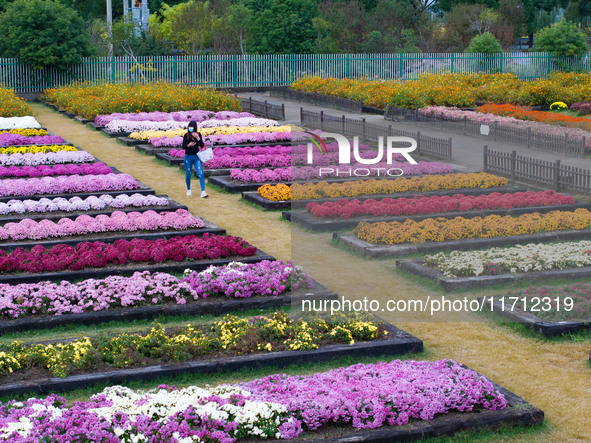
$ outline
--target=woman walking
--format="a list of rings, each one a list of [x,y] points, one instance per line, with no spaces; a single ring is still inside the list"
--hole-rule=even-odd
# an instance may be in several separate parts
[[[194,121],[190,121],[188,125],[187,132],[183,137],[183,142],[182,147],[185,151],[184,160],[185,175],[187,190],[187,196],[192,196],[191,185],[191,178],[193,166],[194,164],[196,173],[199,179],[201,190],[201,198],[206,198],[208,195],[205,190],[205,182],[202,163],[197,154],[200,151],[205,149],[204,139],[198,130],[197,123]]]

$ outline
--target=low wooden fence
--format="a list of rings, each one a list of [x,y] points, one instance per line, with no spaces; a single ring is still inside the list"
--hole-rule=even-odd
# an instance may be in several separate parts
[[[389,125],[387,126],[367,123],[365,118],[351,118],[344,115],[340,116],[329,115],[324,113],[323,111],[317,112],[310,111],[300,108],[300,121],[302,126],[318,128],[322,130],[338,132],[343,135],[350,136],[358,136],[365,141],[377,142],[379,137],[394,136],[403,136],[412,138],[417,141],[417,148],[416,152],[420,155],[427,156],[450,161],[452,157],[452,138],[444,139],[424,135],[419,131],[415,132],[398,130]]]
[[[497,173],[506,175],[513,180],[520,179],[551,186],[555,190],[568,189],[574,191],[587,193],[591,192],[591,170],[561,164],[561,160],[551,161],[538,159],[519,155],[515,151],[509,152],[493,151],[484,146],[483,167],[484,171]]]
[[[253,100],[251,96],[248,98],[241,98],[241,104],[243,112],[249,112],[258,116],[266,118],[270,118],[278,120],[285,120],[285,105],[283,104],[279,105],[271,104],[266,101]]]
[[[433,127],[446,132],[452,132],[460,134],[486,138],[490,140],[514,144],[532,149],[548,151],[564,155],[583,158],[585,154],[586,137],[570,137],[566,134],[561,135],[545,133],[538,131],[534,131],[530,128],[520,128],[495,122],[491,125],[486,125],[479,122],[469,121],[466,117],[462,118],[442,117],[424,114],[416,110],[388,107],[385,112],[385,119],[395,121],[408,121]]]
[[[325,95],[300,91],[289,88],[270,88],[270,95],[273,97],[278,97],[289,100],[292,100],[309,103],[318,106],[329,107],[343,111],[356,114],[362,114],[362,102],[360,101]]]

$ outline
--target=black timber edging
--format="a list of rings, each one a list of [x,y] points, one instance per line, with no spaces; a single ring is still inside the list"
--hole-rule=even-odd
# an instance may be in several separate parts
[[[502,295],[495,297],[479,297],[478,300],[482,302],[487,309],[499,316],[515,322],[523,323],[527,327],[545,336],[550,337],[587,330],[591,329],[591,319],[587,321],[560,321],[554,322],[542,319],[534,314],[524,311],[518,307],[519,303],[514,306],[511,302],[503,304],[501,300]]]
[[[169,204],[165,206],[150,206],[118,208],[106,208],[102,210],[75,211],[71,212],[61,212],[61,211],[41,213],[28,213],[8,215],[0,215],[0,225],[12,222],[17,223],[25,218],[35,220],[47,220],[56,221],[63,218],[67,218],[74,219],[81,215],[88,215],[92,216],[103,215],[109,215],[117,211],[126,213],[133,212],[145,212],[151,210],[160,213],[160,212],[175,211],[179,209],[188,209],[187,207],[173,200],[165,194],[156,196],[169,199]]]
[[[364,222],[374,223],[383,222],[403,222],[410,219],[418,222],[430,218],[441,218],[452,219],[458,217],[469,218],[491,216],[489,215],[512,216],[518,216],[536,212],[542,214],[557,210],[566,211],[573,211],[580,208],[591,210],[591,203],[574,203],[576,204],[543,206],[511,208],[507,209],[497,209],[447,212],[439,213],[393,216],[379,216],[375,217],[370,214],[366,215],[348,218],[328,218],[318,217],[307,211],[293,211],[290,216],[290,220],[302,226],[307,229],[315,231],[327,231],[331,230],[335,231],[355,228],[359,223]]]
[[[126,240],[141,239],[146,240],[169,239],[175,237],[181,237],[193,235],[202,236],[207,233],[211,235],[226,235],[226,230],[215,225],[207,220],[200,217],[196,217],[204,222],[204,228],[193,228],[185,230],[168,230],[136,232],[128,232],[124,234],[120,234],[116,232],[108,232],[97,234],[90,234],[82,236],[77,236],[71,235],[59,238],[54,238],[13,242],[0,241],[0,250],[9,251],[19,248],[29,249],[37,245],[50,248],[59,244],[64,244],[74,246],[80,243],[100,241],[106,243],[113,243],[118,240]]]
[[[258,192],[243,192],[241,198],[246,201],[257,204],[258,205],[265,209],[276,210],[291,209],[292,205],[292,200],[280,201],[272,201],[265,198],[259,195]]]
[[[167,162],[171,166],[183,165],[183,158],[175,157],[170,156],[168,153],[156,153],[155,155],[157,159],[159,159]]]
[[[89,121],[89,123],[87,123],[88,126],[97,131],[101,131],[106,126],[97,124],[93,121]]]
[[[154,156],[159,153],[166,154],[170,151],[171,148],[169,147],[162,148],[158,147],[154,147],[153,145],[149,144],[138,144],[140,145],[135,145],[135,149],[140,152],[150,155]]]
[[[544,243],[558,241],[567,241],[582,240],[591,238],[591,229],[571,230],[544,232],[536,234],[510,236],[487,238],[477,238],[415,244],[404,243],[396,245],[374,244],[361,240],[355,236],[347,233],[333,233],[333,239],[339,241],[372,258],[394,258],[407,255],[433,253],[448,250],[470,250],[531,243]]]
[[[124,144],[128,146],[135,146],[141,144],[143,144],[147,141],[145,140],[138,140],[127,137],[118,137],[117,140]]]
[[[320,199],[310,199],[289,201],[275,202],[263,198],[259,199],[255,198],[247,193],[243,193],[242,198],[262,206],[267,209],[300,209],[305,208],[307,204],[313,202],[318,203],[331,202],[335,202],[343,199],[364,201],[370,199],[380,200],[383,198],[412,198],[418,196],[450,196],[460,193],[467,196],[470,195],[478,196],[495,192],[508,193],[524,192],[527,190],[522,187],[497,187],[493,188],[455,189],[424,192],[411,192],[384,194],[362,195],[354,197],[343,197]],[[267,204],[264,207],[263,203]]]
[[[223,258],[205,260],[185,261],[178,262],[172,261],[159,263],[153,262],[142,262],[136,263],[132,262],[124,265],[114,265],[102,268],[86,268],[80,271],[73,271],[67,270],[55,272],[8,274],[0,274],[0,283],[18,284],[21,283],[36,283],[42,281],[60,281],[62,280],[73,281],[92,278],[104,278],[110,275],[116,275],[129,276],[136,272],[148,271],[152,272],[181,273],[186,269],[201,271],[206,269],[210,266],[219,266],[226,265],[233,261],[245,263],[257,263],[265,260],[274,261],[274,257],[258,249],[255,255],[246,257],[234,256]]]
[[[77,196],[83,198],[91,196],[110,195],[115,197],[122,194],[136,193],[144,195],[154,195],[155,191],[147,186],[143,185],[139,188],[128,190],[112,191],[108,190],[84,193],[75,193],[53,194],[41,194],[22,196],[14,196],[0,197],[0,202],[7,202],[11,200],[25,200],[29,199],[52,198],[62,197],[68,199]]]
[[[495,285],[518,282],[520,281],[533,282],[558,279],[569,279],[576,280],[591,277],[591,267],[544,271],[524,273],[473,276],[463,277],[447,277],[442,273],[424,264],[423,260],[417,259],[396,260],[396,267],[424,278],[434,281],[440,285],[447,292],[467,289],[486,288]]]
[[[237,371],[245,368],[274,367],[283,367],[293,364],[300,364],[331,360],[345,356],[357,357],[378,356],[393,356],[406,354],[411,352],[418,353],[423,351],[423,341],[387,323],[385,324],[391,338],[382,340],[349,344],[325,346],[315,350],[307,351],[284,351],[233,357],[225,357],[209,360],[167,364],[86,374],[64,377],[51,377],[46,379],[7,384],[0,386],[0,396],[12,396],[33,393],[48,394],[54,392],[65,392],[100,383],[111,384],[119,384],[134,381],[147,381],[184,374],[196,374]]]
[[[121,307],[100,311],[94,311],[72,314],[33,316],[10,320],[0,320],[0,334],[46,329],[73,324],[96,324],[113,321],[130,321],[156,318],[160,316],[168,316],[191,315],[197,316],[206,315],[213,315],[220,316],[228,313],[252,309],[261,309],[276,308],[307,300],[336,300],[338,295],[317,282],[313,281],[313,288],[300,289],[277,296],[258,296],[247,298],[208,297],[189,302],[183,305],[171,303],[134,307]]]
[[[116,137],[126,138],[132,133],[124,131],[120,132],[116,132],[106,129],[106,127],[103,127],[99,130],[108,136],[112,138],[118,138]]]

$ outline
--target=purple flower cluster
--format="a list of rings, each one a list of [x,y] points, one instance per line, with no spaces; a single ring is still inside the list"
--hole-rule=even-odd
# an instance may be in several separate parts
[[[109,215],[100,214],[94,217],[87,215],[80,215],[74,220],[67,218],[62,218],[56,222],[49,220],[42,220],[38,222],[31,219],[24,219],[17,223],[8,223],[0,228],[0,240],[10,240],[14,241],[25,240],[38,240],[52,238],[110,232],[123,232],[169,230],[183,230],[191,228],[203,228],[204,224],[202,220],[195,218],[188,210],[180,209],[174,212],[164,212],[158,213],[152,210],[144,212],[132,212],[126,213],[119,211],[115,211]]]
[[[408,176],[412,175],[453,173],[453,169],[448,165],[436,162],[419,162],[415,165],[408,163],[399,162],[390,164],[385,162],[372,165],[366,165],[358,163],[331,168],[312,167],[264,169],[260,170],[250,169],[232,169],[230,172],[230,178],[236,181],[257,183],[317,179],[331,177],[359,177],[370,176],[393,177],[401,175]]]
[[[109,174],[113,172],[108,166],[101,162],[97,162],[92,164],[58,164],[54,166],[43,165],[37,166],[10,166],[8,167],[0,166],[0,178],[15,177],[34,177],[76,175],[100,175]]]
[[[18,145],[45,144],[51,145],[52,144],[62,144],[66,141],[62,137],[58,136],[51,135],[41,136],[34,136],[28,137],[17,134],[5,133],[0,133],[0,146],[14,146]]]
[[[302,286],[308,288],[313,287],[311,279],[302,271],[301,267],[295,266],[290,262],[276,261],[263,261],[256,264],[247,264],[236,262],[231,263],[227,266],[211,267],[202,272],[192,272],[183,279],[195,293],[195,297],[204,298],[219,295],[228,297],[247,298],[254,296],[276,296],[288,291],[295,290]]]
[[[387,424],[391,426],[407,424],[410,419],[430,420],[436,415],[452,411],[467,412],[479,406],[492,410],[505,409],[507,402],[503,395],[497,391],[489,380],[451,360],[442,360],[433,362],[396,360],[389,363],[361,364],[306,376],[273,375],[237,385],[251,393],[250,400],[274,402],[284,405],[309,429],[314,430],[329,422],[349,422],[356,428],[377,428]]]
[[[23,179],[5,180],[0,180],[0,196],[29,196],[47,194],[53,194],[123,190],[132,190],[140,187],[139,183],[132,177],[127,174],[118,174],[111,173],[103,175],[65,176]]]
[[[99,115],[95,117],[95,124],[103,126],[114,120],[141,121],[150,121],[159,122],[171,120],[181,122],[188,122],[192,120],[199,122],[209,119],[224,119],[256,117],[252,114],[246,112],[222,111],[215,113],[210,111],[200,110],[187,110],[167,113],[158,111],[154,112],[128,113],[116,113],[104,115]]]
[[[292,140],[292,135],[291,131],[286,131],[284,132],[264,132],[244,133],[221,135],[212,135],[204,137],[206,145],[229,145],[251,143],[271,142],[290,141]],[[154,137],[149,139],[149,143],[156,147],[177,147],[182,146],[182,136],[175,136],[173,137]]]
[[[34,166],[50,164],[83,163],[95,160],[93,156],[87,152],[83,151],[60,151],[44,153],[40,152],[36,153],[14,154],[0,154],[0,165],[5,166]]]
[[[99,210],[107,208],[117,208],[151,206],[165,206],[169,204],[169,200],[163,197],[159,197],[152,195],[132,194],[134,195],[122,194],[115,197],[108,194],[97,196],[90,196],[84,199],[78,197],[74,197],[67,199],[60,197],[51,199],[47,198],[42,198],[38,200],[11,200],[6,203],[0,201],[0,215],[4,215],[12,213],[18,214],[31,213],[41,213],[61,211],[69,212],[78,211]]]
[[[169,302],[181,305],[203,298],[219,296],[233,297],[274,296],[303,287],[308,288],[312,287],[311,280],[300,268],[281,261],[264,261],[254,264],[245,264],[233,262],[226,266],[213,266],[202,272],[192,272],[182,280],[172,275],[165,273],[135,272],[132,277],[110,276],[104,279],[90,279],[75,283],[64,281],[57,283],[47,281],[33,284],[28,283],[15,285],[0,284],[0,316],[7,318],[20,318],[26,316],[44,314],[54,315],[73,314],[90,311],[100,311],[121,307],[161,304]]]
[[[429,362],[396,360],[388,363],[359,364],[306,376],[273,375],[237,385],[205,389],[193,386],[181,389],[166,384],[146,393],[138,393],[122,387],[111,387],[87,401],[76,401],[68,405],[66,400],[53,394],[46,398],[0,404],[0,439],[17,443],[33,443],[50,439],[57,443],[76,441],[123,443],[145,441],[178,443],[192,441],[201,441],[231,443],[239,439],[272,437],[292,440],[305,430],[315,430],[329,423],[350,423],[354,428],[362,429],[404,425],[411,420],[430,420],[436,415],[454,411],[468,412],[478,408],[493,410],[505,409],[507,402],[490,381],[452,360]]]

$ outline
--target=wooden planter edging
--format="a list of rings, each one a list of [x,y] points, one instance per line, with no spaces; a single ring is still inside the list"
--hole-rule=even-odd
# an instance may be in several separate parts
[[[333,239],[338,240],[372,258],[394,258],[414,254],[436,253],[445,250],[471,250],[529,243],[544,243],[556,241],[570,241],[587,239],[591,238],[591,229],[579,230],[570,230],[546,232],[536,234],[520,235],[505,237],[464,239],[438,242],[430,242],[419,244],[410,244],[406,243],[396,245],[374,244],[359,239],[352,234],[333,233]]]
[[[124,138],[128,137],[131,133],[132,132],[124,132],[126,131],[120,132],[116,132],[106,129],[106,127],[101,127],[103,128],[99,130],[113,139],[114,138],[120,137]]]
[[[97,131],[101,131],[101,130],[106,127],[104,125],[100,125],[96,124],[94,121],[89,121],[89,122],[87,125]]]
[[[128,137],[118,137],[117,140],[126,145],[131,146],[135,146],[141,144],[143,144],[147,141],[145,140],[140,140],[132,139]]]
[[[508,403],[507,407],[502,410],[492,410],[480,409],[469,412],[451,412],[447,414],[439,414],[429,420],[413,420],[406,425],[398,426],[390,426],[386,425],[375,429],[364,429],[347,431],[340,436],[315,440],[297,438],[291,441],[295,443],[309,443],[313,441],[327,443],[350,443],[354,442],[375,443],[385,443],[414,441],[443,436],[451,436],[462,431],[470,431],[493,430],[505,427],[523,427],[542,424],[544,420],[544,412],[502,386],[489,380],[498,391],[504,395]],[[278,442],[281,440],[269,440],[269,442]]]
[[[314,287],[309,289],[303,289],[276,296],[261,296],[246,298],[209,297],[189,302],[183,305],[171,303],[138,307],[114,308],[102,311],[93,311],[74,314],[34,316],[10,320],[0,320],[0,334],[43,329],[73,324],[96,324],[113,321],[130,321],[156,318],[160,316],[199,315],[213,315],[220,316],[228,313],[252,309],[258,309],[277,308],[299,302],[306,299],[319,300],[335,300],[339,296],[314,280]]]
[[[175,157],[170,156],[167,152],[165,153],[157,153],[155,154],[156,158],[167,162],[170,166],[174,166],[183,165],[183,158]]]
[[[91,196],[110,195],[114,197],[124,194],[134,193],[145,195],[155,195],[155,191],[139,182],[141,187],[136,189],[130,190],[110,191],[110,190],[91,192],[75,193],[53,194],[39,194],[28,196],[14,196],[0,197],[0,202],[7,202],[11,200],[21,200],[47,198],[56,198],[61,197],[67,199],[75,197],[85,198]]]
[[[74,120],[82,124],[84,124],[86,125],[92,122],[93,122],[93,120],[87,119],[79,115],[75,117],[74,116]]]
[[[293,211],[290,216],[291,221],[299,224],[307,229],[315,231],[322,231],[352,229],[362,222],[376,223],[379,222],[403,222],[410,219],[418,222],[430,218],[441,218],[452,219],[456,217],[470,218],[494,215],[507,216],[505,215],[518,216],[532,212],[545,213],[557,210],[568,211],[573,211],[579,208],[583,208],[591,210],[591,203],[574,203],[576,204],[512,208],[508,209],[498,209],[448,212],[425,214],[393,216],[379,216],[375,217],[370,214],[362,216],[352,217],[347,219],[339,218],[326,218],[318,217],[306,211]]]
[[[267,183],[251,183],[247,182],[243,183],[235,183],[234,181],[230,180],[230,176],[209,176],[209,183],[213,185],[217,186],[223,189],[224,191],[232,193],[243,192],[256,191],[258,188]],[[273,185],[280,183],[291,184],[288,182],[268,182]]]
[[[0,274],[0,283],[16,284],[23,283],[36,283],[42,281],[59,281],[63,280],[72,281],[78,281],[82,279],[97,278],[104,278],[111,275],[118,275],[129,276],[136,272],[150,271],[151,272],[164,272],[174,274],[181,274],[186,269],[201,271],[206,269],[210,266],[219,266],[226,265],[233,261],[245,263],[257,263],[264,260],[275,261],[274,257],[258,249],[255,255],[247,257],[233,256],[215,259],[177,262],[173,261],[159,263],[153,262],[148,263],[144,262],[137,263],[133,262],[123,265],[113,265],[109,267],[99,268],[86,268],[80,271],[73,271],[67,270],[55,272],[8,274]]]
[[[30,249],[36,245],[40,245],[46,248],[50,248],[59,244],[65,244],[74,246],[80,243],[87,242],[101,241],[107,243],[113,243],[118,240],[125,240],[142,239],[146,240],[167,239],[192,235],[202,236],[207,233],[214,235],[226,235],[226,230],[215,225],[207,220],[200,217],[196,217],[204,222],[205,228],[195,228],[184,230],[163,230],[152,232],[148,231],[142,232],[130,232],[123,234],[119,234],[116,232],[109,232],[94,234],[90,234],[83,236],[66,236],[61,238],[54,238],[16,242],[0,242],[0,250],[9,251],[19,248]]]
[[[109,215],[116,211],[127,213],[132,212],[144,212],[152,210],[158,213],[169,211],[175,211],[179,209],[188,209],[187,207],[173,200],[166,195],[159,195],[158,197],[168,198],[169,204],[165,206],[146,206],[138,207],[114,208],[99,210],[78,211],[68,212],[59,211],[42,213],[31,213],[0,215],[0,225],[11,222],[19,223],[24,218],[35,220],[49,220],[56,221],[62,218],[67,218],[74,219],[81,215],[97,216],[98,215]]]
[[[145,153],[145,154],[154,156],[159,153],[166,154],[170,151],[170,147],[163,148],[155,147],[150,144],[138,144],[140,145],[135,145],[135,149],[140,152]]]
[[[184,374],[196,374],[235,371],[247,368],[270,367],[283,367],[293,364],[313,363],[330,360],[347,356],[355,357],[378,356],[390,356],[401,355],[412,352],[423,352],[423,341],[387,323],[387,329],[390,333],[388,338],[383,340],[340,345],[332,345],[309,351],[284,351],[261,354],[221,358],[210,360],[167,364],[78,375],[60,378],[56,377],[39,380],[8,384],[0,386],[0,396],[12,396],[30,393],[48,394],[54,392],[65,392],[100,383],[112,385],[135,381],[147,381]]]
[[[493,285],[512,283],[520,281],[536,282],[538,281],[558,279],[570,279],[574,280],[591,277],[591,267],[545,271],[515,274],[504,274],[461,277],[447,277],[442,273],[424,264],[421,259],[396,260],[396,267],[422,277],[436,282],[447,292],[458,290],[481,288],[487,288]]]
[[[261,197],[255,192],[246,192],[242,194],[242,198],[246,200],[259,205],[267,209],[300,209],[305,208],[308,203],[315,202],[320,204],[327,202],[335,202],[343,199],[364,201],[370,199],[380,200],[384,198],[412,198],[418,196],[450,196],[460,193],[464,195],[472,195],[477,196],[495,192],[510,193],[523,192],[527,190],[522,187],[498,187],[496,188],[487,188],[448,190],[444,190],[425,192],[415,192],[388,194],[362,195],[354,197],[343,197],[320,199],[311,199],[275,202]],[[259,198],[255,198],[255,196],[249,194],[256,194]]]
[[[511,302],[503,304],[500,299],[500,296],[492,298],[492,310],[491,307],[491,297],[479,297],[478,300],[480,301],[484,300],[484,306],[489,310],[497,315],[515,322],[523,323],[529,328],[548,337],[571,333],[583,330],[588,330],[591,326],[591,320],[587,321],[564,321],[554,322],[542,319],[533,314],[518,308],[519,302],[511,311]]]

